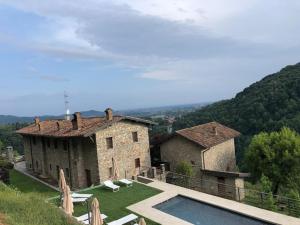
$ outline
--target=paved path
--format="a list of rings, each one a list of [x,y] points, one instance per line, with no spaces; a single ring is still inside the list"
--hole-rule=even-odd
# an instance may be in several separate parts
[[[57,191],[60,191],[59,188],[54,186],[50,184],[45,182],[46,181],[41,180],[34,176],[29,173],[26,168],[25,161],[20,162],[16,163],[15,162],[14,169],[27,176],[47,186]]]
[[[153,182],[145,185],[164,191],[162,193],[127,207],[128,209],[154,221],[163,225],[191,225],[191,224],[176,217],[172,216],[152,207],[178,195],[181,195],[213,205],[241,214],[268,222],[276,224],[287,225],[300,225],[300,219],[293,217],[273,212],[241,203],[226,199],[204,193],[184,188],[174,185],[158,181]]]

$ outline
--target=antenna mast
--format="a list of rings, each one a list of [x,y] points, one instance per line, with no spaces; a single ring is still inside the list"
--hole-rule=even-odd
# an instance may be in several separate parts
[[[66,120],[70,120],[70,115],[69,104],[68,97],[69,97],[66,91],[64,91],[64,97],[65,111],[65,118]]]

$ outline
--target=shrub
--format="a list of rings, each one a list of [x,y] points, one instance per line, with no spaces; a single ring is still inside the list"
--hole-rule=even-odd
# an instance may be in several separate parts
[[[8,161],[4,159],[1,160],[0,158],[0,168],[8,169],[9,170],[14,168],[14,164],[13,164]]]
[[[182,161],[176,168],[176,173],[177,173],[190,177],[194,175],[194,173],[193,168],[191,164],[185,161]]]

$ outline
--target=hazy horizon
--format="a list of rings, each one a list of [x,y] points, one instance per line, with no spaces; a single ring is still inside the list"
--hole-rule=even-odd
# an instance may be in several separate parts
[[[214,103],[212,102],[201,102],[197,103],[190,103],[182,104],[168,105],[152,106],[148,107],[134,108],[118,109],[112,108],[114,112],[118,112],[135,111],[145,110],[156,109],[172,107],[178,107],[194,105],[209,104]],[[63,113],[57,114],[30,114],[26,115],[22,114],[1,114],[0,112],[0,116],[7,116],[26,117],[45,116],[60,116],[64,115],[64,111],[61,112]],[[91,111],[104,112],[106,108],[102,108],[98,109],[84,109],[79,111],[80,112],[87,112]],[[70,108],[70,114],[72,114],[78,111],[72,111]],[[62,110],[64,110],[63,108]]]

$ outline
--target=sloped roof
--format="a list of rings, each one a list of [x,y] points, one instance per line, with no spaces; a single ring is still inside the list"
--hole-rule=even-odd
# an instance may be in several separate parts
[[[115,123],[121,121],[128,121],[140,123],[147,125],[155,124],[153,122],[139,118],[123,116],[113,116],[113,120],[108,120],[104,117],[86,117],[88,118],[81,117],[82,125],[80,129],[73,129],[72,120],[49,120],[41,121],[38,125],[32,124],[16,131],[18,134],[25,135],[48,136],[49,137],[69,137],[84,136],[88,136],[100,130],[110,126]]]
[[[216,145],[236,137],[240,135],[241,134],[237,131],[221,124],[216,122],[212,122],[204,124],[176,131],[176,135],[177,134],[195,143],[200,145],[205,148],[208,148]]]

